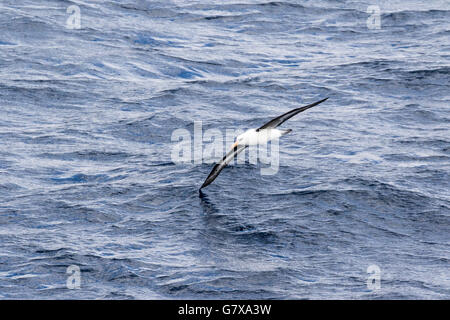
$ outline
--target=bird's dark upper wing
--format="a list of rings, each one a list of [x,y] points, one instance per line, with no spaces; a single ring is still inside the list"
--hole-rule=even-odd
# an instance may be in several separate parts
[[[229,151],[222,159],[222,160],[215,164],[212,170],[200,188],[201,189],[207,186],[215,180],[225,166],[236,156],[248,146],[246,146],[238,145],[238,146]]]
[[[325,99],[319,101],[308,105],[306,106],[294,109],[272,120],[265,124],[261,127],[256,130],[258,131],[264,129],[272,128],[276,128],[277,127],[289,119],[297,114],[315,106],[327,100],[329,98],[325,98]]]

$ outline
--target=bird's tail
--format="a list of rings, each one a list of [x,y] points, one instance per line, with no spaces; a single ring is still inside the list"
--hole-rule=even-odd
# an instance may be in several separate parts
[[[282,136],[283,136],[291,132],[293,130],[291,129],[286,129],[288,130],[283,130],[282,132]]]

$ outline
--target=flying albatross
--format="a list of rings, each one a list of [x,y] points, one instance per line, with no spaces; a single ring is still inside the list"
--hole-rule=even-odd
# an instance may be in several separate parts
[[[284,130],[274,129],[292,117],[327,100],[329,98],[326,98],[314,103],[294,109],[273,119],[257,129],[250,129],[237,137],[235,142],[232,146],[230,151],[217,163],[214,166],[212,170],[200,188],[200,190],[213,182],[217,177],[225,166],[236,156],[247,147],[251,145],[265,144],[271,140],[276,139],[292,131],[291,129]]]

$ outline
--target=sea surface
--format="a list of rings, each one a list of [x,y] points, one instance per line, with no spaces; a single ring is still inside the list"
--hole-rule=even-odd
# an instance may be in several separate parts
[[[0,299],[450,299],[450,1],[381,1],[320,0],[300,1],[212,1],[61,1],[1,0],[0,11]],[[194,121],[201,121],[203,131],[256,128],[282,113],[328,96],[328,101],[293,118],[281,126],[294,130],[279,141],[279,169],[275,175],[260,175],[260,164],[233,163],[201,194],[197,190],[211,170],[213,160],[176,162],[172,158],[174,130],[183,129],[194,134]]]

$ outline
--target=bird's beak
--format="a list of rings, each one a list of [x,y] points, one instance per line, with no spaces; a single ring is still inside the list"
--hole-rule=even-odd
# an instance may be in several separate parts
[[[238,146],[238,142],[237,141],[232,145],[231,150],[232,150]]]

